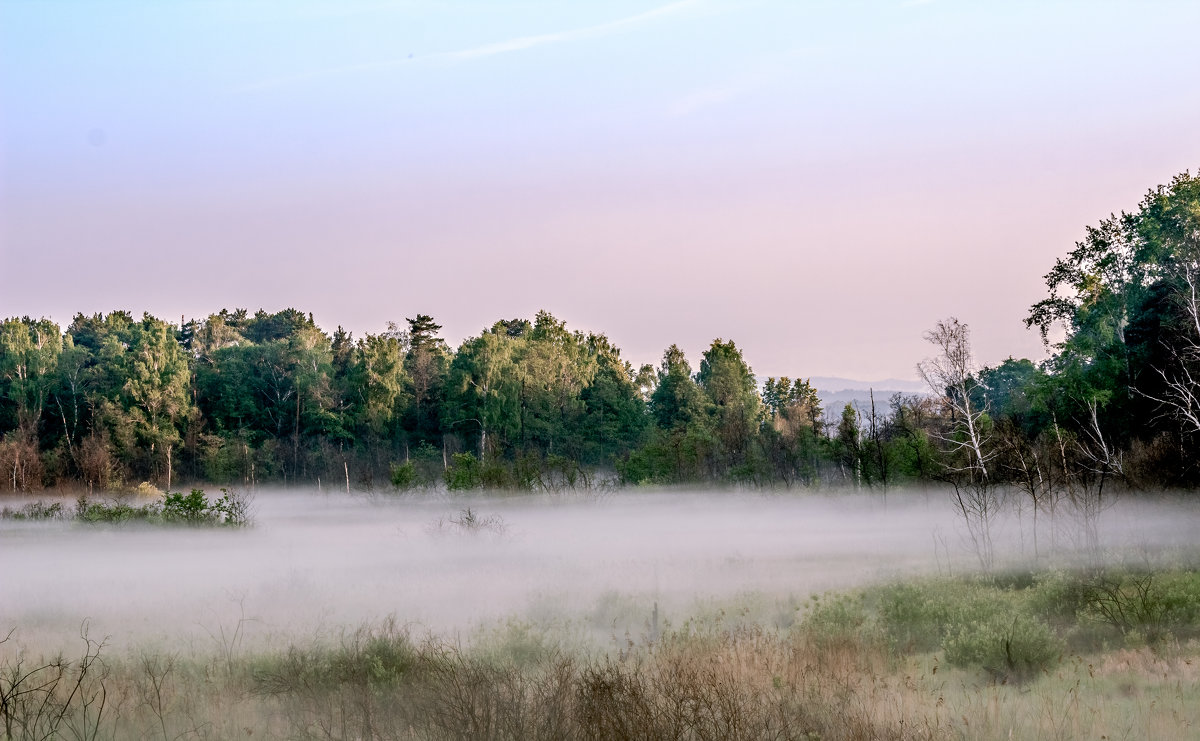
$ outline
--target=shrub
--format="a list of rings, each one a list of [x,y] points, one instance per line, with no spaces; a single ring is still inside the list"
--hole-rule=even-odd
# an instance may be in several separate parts
[[[1080,617],[1101,623],[1116,629],[1131,643],[1159,644],[1170,636],[1187,637],[1197,633],[1197,621],[1200,617],[1200,579],[1195,572],[1178,572],[1167,574],[1143,573],[1100,574],[1082,581],[1081,588],[1086,598],[1086,604],[1079,613]]]
[[[122,501],[113,501],[108,503],[91,501],[84,496],[80,496],[76,503],[75,519],[89,523],[117,523],[132,520],[139,520],[146,521],[159,517],[161,510],[161,502],[152,502],[136,507]]]
[[[251,498],[230,490],[222,489],[222,497],[210,502],[202,490],[194,489],[189,494],[167,493],[160,500],[135,507],[123,501],[93,502],[83,495],[76,502],[75,519],[89,523],[116,523],[134,520],[150,522],[198,525],[219,525],[240,526],[248,524],[250,520]]]
[[[58,502],[49,503],[39,500],[28,504],[15,511],[5,507],[0,513],[0,518],[19,520],[33,520],[56,519],[63,517],[63,511],[62,504]]]
[[[423,662],[420,651],[413,643],[407,630],[397,626],[394,620],[388,619],[379,627],[364,626],[343,635],[336,645],[316,645],[308,648],[292,646],[283,654],[260,660],[252,672],[255,690],[264,694],[276,695],[308,690],[333,688],[343,685],[366,687],[394,686]]]
[[[1024,601],[1019,592],[1001,590],[988,583],[961,579],[929,580],[885,586],[871,591],[871,601],[876,607],[881,629],[893,650],[903,653],[932,651],[941,647],[949,629],[953,626],[988,620],[994,614],[1005,614]]]
[[[898,584],[883,589],[880,597],[879,614],[884,631],[892,648],[904,653],[936,650],[941,645],[941,641],[952,605],[949,600],[932,598],[926,585],[910,584]]]
[[[193,524],[211,523],[219,520],[220,514],[213,509],[202,490],[193,489],[190,494],[185,495],[181,493],[168,493],[164,495],[161,513],[163,520],[167,522],[177,522]]]
[[[90,639],[86,622],[81,626],[80,637],[84,643],[83,653],[73,662],[60,655],[50,659],[32,660],[19,649],[12,655],[0,655],[0,731],[5,739],[45,739],[70,737],[91,739],[99,737],[106,709],[108,669],[100,655],[107,644],[107,638],[100,641]],[[13,636],[12,630],[0,640],[0,645],[7,643]]]
[[[413,488],[416,484],[417,480],[416,467],[413,461],[410,460],[402,464],[391,464],[390,480],[394,488],[401,490],[407,490]]]
[[[252,516],[253,495],[238,490],[221,488],[222,496],[211,505],[212,509],[219,514],[220,523],[231,526],[242,526],[247,525],[251,522]]]
[[[1038,619],[1020,614],[1011,617],[1002,611],[987,619],[973,621],[950,630],[944,643],[945,657],[952,666],[981,668],[998,679],[1022,681],[1053,666],[1061,656],[1063,646],[1050,627]]]
[[[455,453],[452,457],[452,465],[445,471],[444,476],[447,487],[450,491],[467,490],[478,488],[482,485],[481,476],[481,464],[472,453]]]
[[[824,647],[859,641],[869,637],[872,626],[861,596],[837,595],[823,597],[813,596],[811,606],[800,626],[804,636],[815,645]]]
[[[479,464],[479,487],[487,489],[495,489],[514,488],[516,484],[512,474],[503,462],[492,459]]]
[[[451,533],[470,535],[487,532],[499,536],[504,535],[507,527],[503,519],[497,515],[481,516],[469,507],[459,512],[457,516],[449,518],[439,518],[428,526],[427,531],[432,535]]]
[[[143,481],[133,488],[133,492],[135,495],[147,497],[156,497],[163,493],[153,485],[148,482]]]

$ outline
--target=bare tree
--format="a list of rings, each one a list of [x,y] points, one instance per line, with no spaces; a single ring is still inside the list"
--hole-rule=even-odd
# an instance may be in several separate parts
[[[1014,507],[1019,520],[1023,517],[1024,503],[1029,502],[1032,515],[1032,538],[1033,556],[1035,561],[1040,558],[1039,539],[1039,515],[1044,511],[1053,512],[1053,502],[1054,488],[1044,439],[1030,440],[1011,418],[997,424],[999,457],[997,463],[1016,487],[1025,496],[1014,499]],[[1025,531],[1022,525],[1022,538]]]
[[[1123,454],[1104,434],[1100,420],[1100,403],[1094,395],[1083,404],[1086,414],[1086,419],[1074,418],[1079,432],[1068,436],[1061,431],[1055,418],[1054,429],[1061,456],[1066,498],[1071,520],[1069,534],[1090,558],[1100,558],[1099,520],[1101,513],[1113,503],[1113,496],[1105,496],[1105,485],[1111,478],[1124,478]],[[1072,453],[1067,455],[1068,441]]]
[[[1158,402],[1167,412],[1179,420],[1186,432],[1200,433],[1200,258],[1185,259],[1179,267],[1180,288],[1175,295],[1186,321],[1183,330],[1183,338],[1179,345],[1168,347],[1176,361],[1176,368],[1170,373],[1161,368],[1157,369],[1165,385],[1161,396],[1153,396],[1140,392],[1144,396]]]
[[[937,324],[936,328],[924,335],[925,340],[938,347],[940,355],[917,364],[918,372],[936,396],[940,396],[951,413],[952,421],[950,433],[937,436],[955,454],[957,470],[966,473],[971,480],[987,481],[988,477],[988,464],[994,453],[986,452],[984,434],[980,424],[986,409],[973,403],[970,392],[976,385],[970,342],[970,328],[953,317]]]
[[[943,479],[954,487],[954,503],[964,520],[973,549],[983,568],[990,571],[994,563],[994,550],[992,540],[992,524],[1000,509],[1000,490],[992,484],[988,467],[996,453],[984,424],[986,406],[973,402],[971,393],[977,384],[971,351],[969,327],[953,317],[937,323],[935,329],[925,334],[925,339],[938,348],[939,354],[918,364],[917,370],[935,395],[941,398],[949,423],[933,435],[943,449]]]

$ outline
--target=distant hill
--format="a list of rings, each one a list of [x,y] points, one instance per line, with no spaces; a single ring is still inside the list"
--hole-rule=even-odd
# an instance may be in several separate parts
[[[878,381],[864,381],[835,377],[812,377],[808,381],[817,391],[826,415],[826,420],[835,421],[840,417],[842,409],[848,403],[854,406],[863,414],[870,410],[872,389],[877,413],[883,415],[889,413],[889,401],[894,394],[899,393],[907,395],[928,393],[928,388],[923,382],[898,379],[886,379]]]
[[[877,381],[865,381],[836,377],[812,377],[807,380],[817,391],[834,393],[848,390],[865,391],[870,389],[900,391],[907,393],[922,393],[928,391],[928,387],[922,381],[905,380],[890,378]]]

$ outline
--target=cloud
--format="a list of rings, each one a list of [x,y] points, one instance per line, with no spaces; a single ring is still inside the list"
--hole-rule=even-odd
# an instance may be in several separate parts
[[[641,25],[678,12],[694,4],[697,0],[681,0],[674,3],[621,19],[585,28],[561,32],[516,38],[470,49],[436,55],[436,57],[454,60],[466,60],[527,49],[548,44],[561,43],[606,35]]]
[[[410,54],[401,57],[360,64],[332,67],[305,73],[255,82],[236,88],[233,92],[250,92],[289,85],[319,78],[398,67],[415,61],[428,62],[465,62],[499,54],[521,51],[541,46],[599,37],[628,30],[679,12],[695,4],[699,0],[679,0],[673,3],[620,19],[588,27],[553,33],[514,38],[456,51],[436,53],[415,58]]]

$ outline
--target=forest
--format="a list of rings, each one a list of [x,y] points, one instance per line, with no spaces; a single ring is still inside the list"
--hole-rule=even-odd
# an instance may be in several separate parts
[[[4,489],[26,492],[54,486],[116,492],[146,481],[169,491],[181,483],[310,485],[366,489],[422,487],[548,489],[606,484],[843,485],[873,489],[918,480],[948,483],[968,510],[987,499],[980,494],[999,484],[1026,492],[1034,503],[1057,496],[1103,498],[1105,490],[1187,488],[1200,484],[1200,178],[1185,172],[1148,192],[1136,208],[1087,227],[1084,237],[1046,273],[1047,296],[1030,308],[1025,324],[1040,332],[1050,356],[1041,363],[1011,358],[993,367],[975,365],[968,326],[950,317],[928,331],[930,357],[917,367],[931,392],[880,399],[866,408],[823,409],[815,389],[801,376],[759,379],[733,340],[715,339],[694,369],[678,346],[667,347],[658,366],[634,367],[605,335],[573,331],[550,313],[497,321],[454,349],[441,338],[435,318],[420,313],[379,333],[355,338],[340,327],[327,334],[303,311],[224,310],[177,325],[145,313],[77,314],[65,329],[47,319],[9,318],[0,323],[0,468]]]

